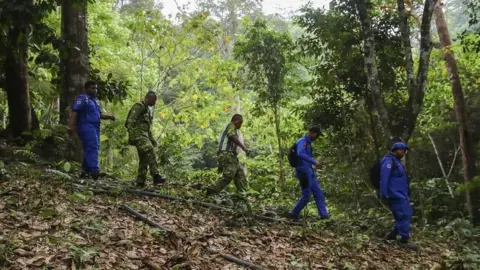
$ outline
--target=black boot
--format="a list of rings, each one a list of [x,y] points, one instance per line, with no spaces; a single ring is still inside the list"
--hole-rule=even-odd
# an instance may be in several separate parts
[[[90,176],[93,180],[97,180],[99,176],[99,172],[98,171],[96,172],[92,172],[91,171]]]
[[[138,188],[142,189],[146,187],[146,185],[144,181],[140,181],[136,180],[133,182],[135,183],[135,187]]]
[[[209,187],[207,187],[202,190],[205,192],[205,196],[211,196],[216,194],[215,190]]]
[[[286,216],[287,219],[294,222],[300,222],[300,217],[292,214],[293,213],[287,213]]]
[[[386,240],[389,241],[395,241],[397,238],[397,233],[394,231],[392,231],[386,235]]]
[[[155,185],[159,185],[165,183],[167,179],[162,176],[159,174],[158,174],[154,176],[153,179],[153,184]]]
[[[408,239],[402,239],[404,238],[400,239],[399,243],[401,247],[415,251],[418,251],[419,250],[418,246],[417,246],[414,244],[410,243]]]

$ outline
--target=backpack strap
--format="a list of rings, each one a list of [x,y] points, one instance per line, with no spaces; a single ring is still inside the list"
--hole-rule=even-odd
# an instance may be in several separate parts
[[[89,98],[87,94],[82,94],[79,96],[84,96],[85,98],[85,103],[88,107],[89,99]],[[85,122],[87,120],[87,116],[88,108],[85,108],[83,114],[83,118]]]
[[[392,170],[397,167],[396,163],[391,156],[390,158],[388,154],[384,156],[380,162],[380,166],[382,164],[385,159],[389,158],[392,162]]]

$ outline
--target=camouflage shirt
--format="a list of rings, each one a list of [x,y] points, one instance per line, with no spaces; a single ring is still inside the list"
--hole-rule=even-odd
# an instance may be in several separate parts
[[[231,123],[229,123],[225,128],[220,137],[219,147],[218,152],[220,153],[225,152],[229,152],[238,153],[238,148],[236,144],[231,139],[232,136],[235,136],[240,137],[240,131]]]
[[[153,113],[149,106],[142,101],[134,104],[130,110],[129,114],[126,121],[125,125],[128,131],[130,138],[134,137],[143,136],[147,136],[148,138],[152,138],[151,127],[153,119]]]

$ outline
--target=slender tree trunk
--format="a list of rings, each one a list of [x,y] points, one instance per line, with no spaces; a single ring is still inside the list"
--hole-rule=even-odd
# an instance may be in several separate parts
[[[427,87],[426,88],[430,61],[430,56],[433,46],[431,35],[431,23],[435,4],[438,0],[425,0],[420,31],[420,50],[417,74],[414,92],[409,97],[407,111],[405,129],[402,137],[407,142],[413,133],[419,113],[420,113]],[[408,24],[404,27],[400,24],[402,33],[405,31],[410,32]],[[404,46],[412,46],[407,44],[407,42],[404,38]],[[406,17],[406,14],[402,15]],[[402,16],[401,11],[400,14]]]
[[[381,92],[376,61],[375,43],[374,38],[371,19],[368,13],[367,0],[357,0],[357,9],[361,24],[363,39],[363,43],[364,63],[367,74],[369,87],[371,92],[373,103],[378,113],[381,125],[385,134],[388,136],[388,140],[392,138],[391,130],[389,122],[389,116],[385,106]]]
[[[6,129],[7,127],[7,114],[5,109],[3,112],[2,119],[3,125],[3,129]]]
[[[279,153],[279,161],[280,177],[279,181],[282,186],[285,184],[284,162],[284,154],[282,144],[281,135],[280,122],[279,109],[276,105],[275,107],[274,105],[273,110],[275,121],[275,129],[277,138]]]
[[[89,74],[88,45],[87,22],[87,0],[64,0],[62,4],[62,36],[66,43],[66,47],[61,51],[61,76],[62,80],[60,100],[60,124],[67,124],[70,114],[72,105],[75,97],[79,91],[83,91],[84,83],[88,80]]]
[[[9,113],[9,128],[13,137],[19,137],[23,132],[30,131],[31,127],[31,110],[29,93],[28,76],[28,26],[29,22],[26,13],[14,12],[18,14],[13,14],[14,21],[10,27],[9,26],[4,66],[5,70],[5,87],[7,94]],[[33,7],[33,0],[27,3]]]
[[[415,101],[415,96],[417,84],[415,77],[413,56],[412,53],[412,48],[410,38],[411,38],[410,29],[408,22],[408,17],[406,13],[404,0],[397,0],[397,6],[399,14],[400,20],[400,25],[402,41],[406,60],[407,82],[408,89],[409,95]]]
[[[378,160],[382,157],[381,156],[379,149],[382,146],[380,146],[378,138],[376,129],[377,125],[375,119],[371,102],[368,100],[366,100],[366,105],[369,116],[369,118],[371,133],[374,145],[374,151],[376,156],[376,160]]]
[[[462,156],[464,176],[464,180],[466,184],[471,184],[473,179],[476,175],[475,152],[475,146],[473,141],[472,134],[469,124],[468,114],[460,79],[455,57],[451,47],[452,45],[443,9],[442,0],[435,5],[435,21],[448,73],[455,105],[454,108],[459,127],[460,145]],[[472,223],[477,225],[480,224],[480,188],[476,187],[472,187],[472,189],[467,190],[466,197],[467,200],[466,204]]]
[[[35,110],[34,109],[32,105],[30,110],[31,116],[31,130],[39,130],[40,128],[40,122],[37,115]]]

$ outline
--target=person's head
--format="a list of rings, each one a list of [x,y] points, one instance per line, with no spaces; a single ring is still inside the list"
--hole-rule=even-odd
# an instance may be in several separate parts
[[[236,114],[232,117],[231,122],[237,129],[240,129],[243,123],[243,118],[240,114]]]
[[[319,127],[311,127],[309,130],[308,134],[312,141],[314,141],[323,134],[321,128]]]
[[[397,142],[392,145],[391,152],[393,154],[399,158],[403,158],[405,156],[406,152],[409,148],[408,148],[407,144],[406,144],[402,142]]]
[[[154,106],[155,105],[157,100],[157,96],[155,92],[153,91],[148,91],[145,97],[145,101],[146,105],[150,106]]]
[[[96,96],[97,95],[98,87],[96,82],[94,81],[87,81],[84,86],[84,89],[86,93],[92,96]]]

